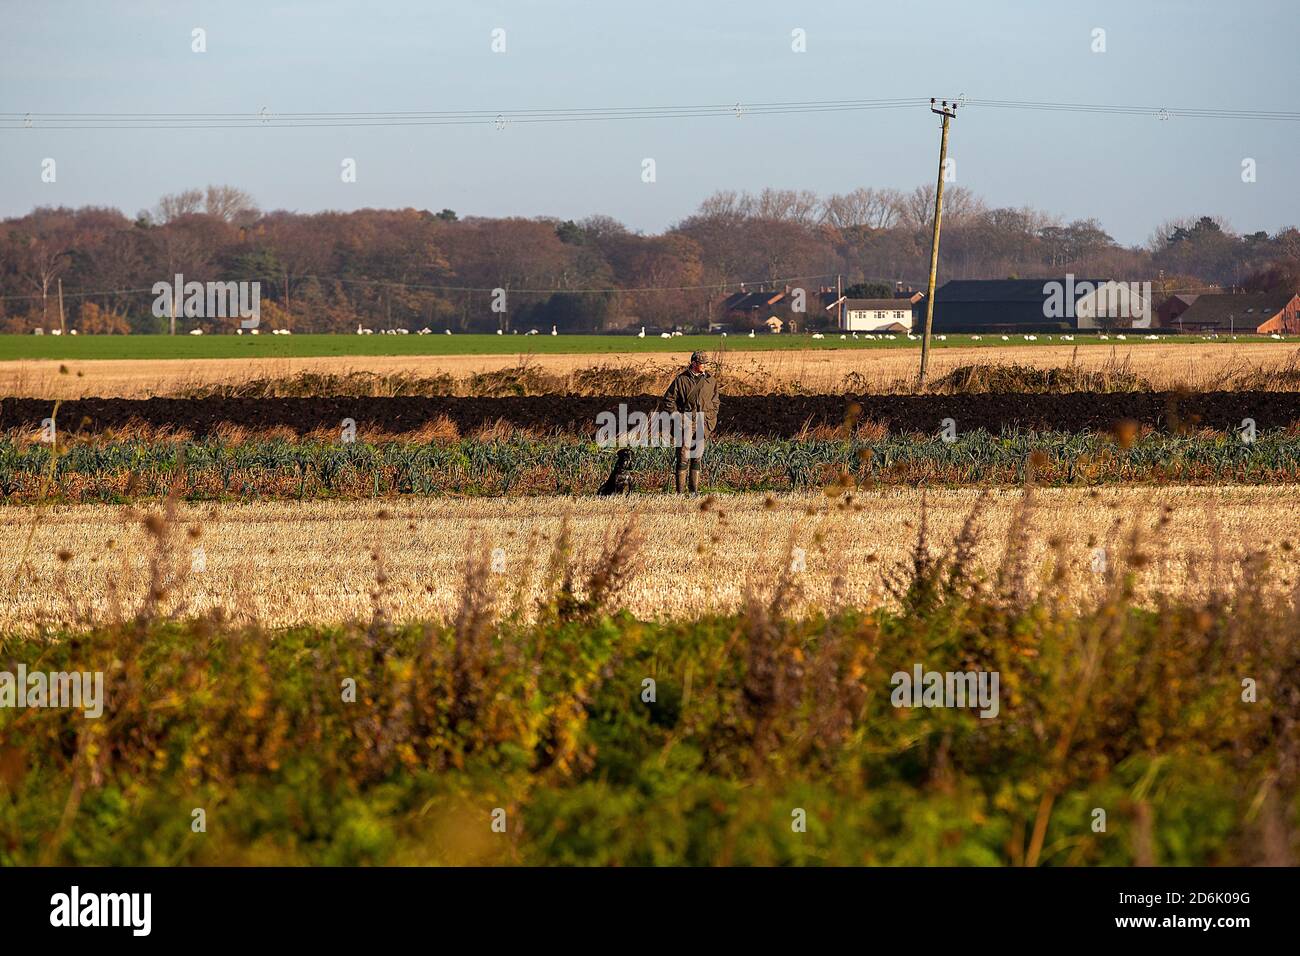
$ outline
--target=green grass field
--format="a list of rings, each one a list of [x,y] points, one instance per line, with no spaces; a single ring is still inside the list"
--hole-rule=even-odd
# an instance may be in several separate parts
[[[288,336],[260,335],[191,335],[69,336],[0,335],[0,361],[31,359],[84,360],[133,359],[221,359],[251,357],[281,358],[335,356],[546,354],[593,354],[627,352],[672,353],[717,349],[722,342],[731,350],[866,349],[919,349],[920,341],[909,341],[904,334],[895,339],[839,339],[839,333],[826,333],[825,339],[813,339],[808,335],[734,334],[723,339],[720,335],[691,335],[668,339],[622,335],[506,335],[402,335],[308,334]],[[956,347],[996,347],[1002,345],[1111,345],[1117,341],[1113,335],[1107,342],[1096,336],[1077,335],[1072,342],[1040,334],[1034,343],[1013,334],[1005,343],[999,335],[985,335],[976,340],[968,335],[950,335],[933,343],[936,349]],[[1162,342],[1200,343],[1199,337],[1160,336]],[[1128,333],[1126,342],[1145,343],[1142,333]],[[1268,337],[1242,336],[1238,342],[1269,341]]]

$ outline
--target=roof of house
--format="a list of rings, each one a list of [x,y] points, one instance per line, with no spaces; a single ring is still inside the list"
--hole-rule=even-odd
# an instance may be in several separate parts
[[[737,311],[761,310],[781,300],[785,295],[784,290],[772,290],[770,291],[744,292],[737,292],[727,297],[723,304],[727,311]]]
[[[1244,293],[1200,294],[1179,320],[1184,324],[1228,327],[1239,324],[1245,326],[1262,324],[1283,310],[1296,294],[1284,291],[1267,293]]]
[[[1053,282],[1059,283],[1063,291],[1067,285],[1065,277],[1049,278],[1033,279],[977,280],[950,280],[936,291],[935,302],[1041,302],[1047,294],[1043,289],[1047,284]],[[1113,280],[1077,277],[1072,280],[1077,298]]]
[[[846,299],[844,305],[845,311],[856,310],[869,310],[910,311],[911,303],[904,299],[882,298],[874,299]]]

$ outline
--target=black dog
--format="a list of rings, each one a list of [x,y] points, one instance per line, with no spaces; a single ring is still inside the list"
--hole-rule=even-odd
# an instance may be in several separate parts
[[[631,450],[626,448],[619,450],[614,464],[608,478],[600,487],[597,493],[602,496],[630,493],[632,489],[630,470]]]

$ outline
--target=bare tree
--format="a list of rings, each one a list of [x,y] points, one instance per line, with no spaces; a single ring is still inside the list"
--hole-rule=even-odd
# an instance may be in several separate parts
[[[944,220],[945,224],[960,225],[970,222],[985,211],[984,203],[971,190],[958,186],[945,187]],[[917,187],[904,198],[902,222],[914,229],[925,229],[932,223],[935,203],[936,188],[934,184],[929,183]]]
[[[202,191],[195,189],[191,189],[178,193],[165,195],[161,198],[151,217],[157,222],[161,224],[169,223],[184,216],[198,213],[202,208],[204,197]]]
[[[754,215],[753,198],[745,193],[739,193],[734,190],[724,190],[716,192],[702,201],[695,215],[689,218],[700,220],[709,220],[730,225],[737,225]]]
[[[48,323],[48,294],[52,284],[70,266],[71,260],[69,252],[45,239],[35,238],[30,241],[27,251],[27,259],[25,272],[29,280],[40,293],[42,301],[42,327]]]
[[[793,222],[808,225],[816,224],[822,204],[818,196],[810,190],[782,190],[765,188],[757,197],[748,201],[753,216],[758,218]]]
[[[256,219],[259,211],[251,195],[242,190],[228,185],[218,186],[209,185],[206,190],[205,203],[205,212],[209,215],[232,224],[243,224]]]
[[[213,250],[207,237],[198,231],[186,228],[182,225],[160,229],[154,234],[159,254],[158,260],[166,263],[166,278],[169,282],[175,274],[199,273],[206,265]],[[173,299],[169,311],[169,334],[176,335],[176,326],[180,304]]]
[[[884,229],[894,227],[903,215],[904,198],[899,191],[892,189],[859,188],[848,193],[830,195],[822,204],[822,221],[839,229],[862,227],[874,229]]]

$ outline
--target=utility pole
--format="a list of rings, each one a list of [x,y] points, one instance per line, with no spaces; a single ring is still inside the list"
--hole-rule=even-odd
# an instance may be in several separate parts
[[[842,274],[837,275],[837,303],[838,307],[837,320],[838,327],[841,332],[846,331],[844,321],[844,296],[843,289]]]
[[[937,106],[933,97],[930,102],[932,112],[942,117],[941,145],[937,180],[931,254],[926,306],[926,316],[922,342],[919,384],[924,385],[926,377],[932,328],[943,197],[946,157],[950,120],[956,116],[957,103],[949,104],[944,100]]]
[[[60,326],[61,334],[66,334],[66,328],[61,277],[58,280],[58,296],[59,304]]]

